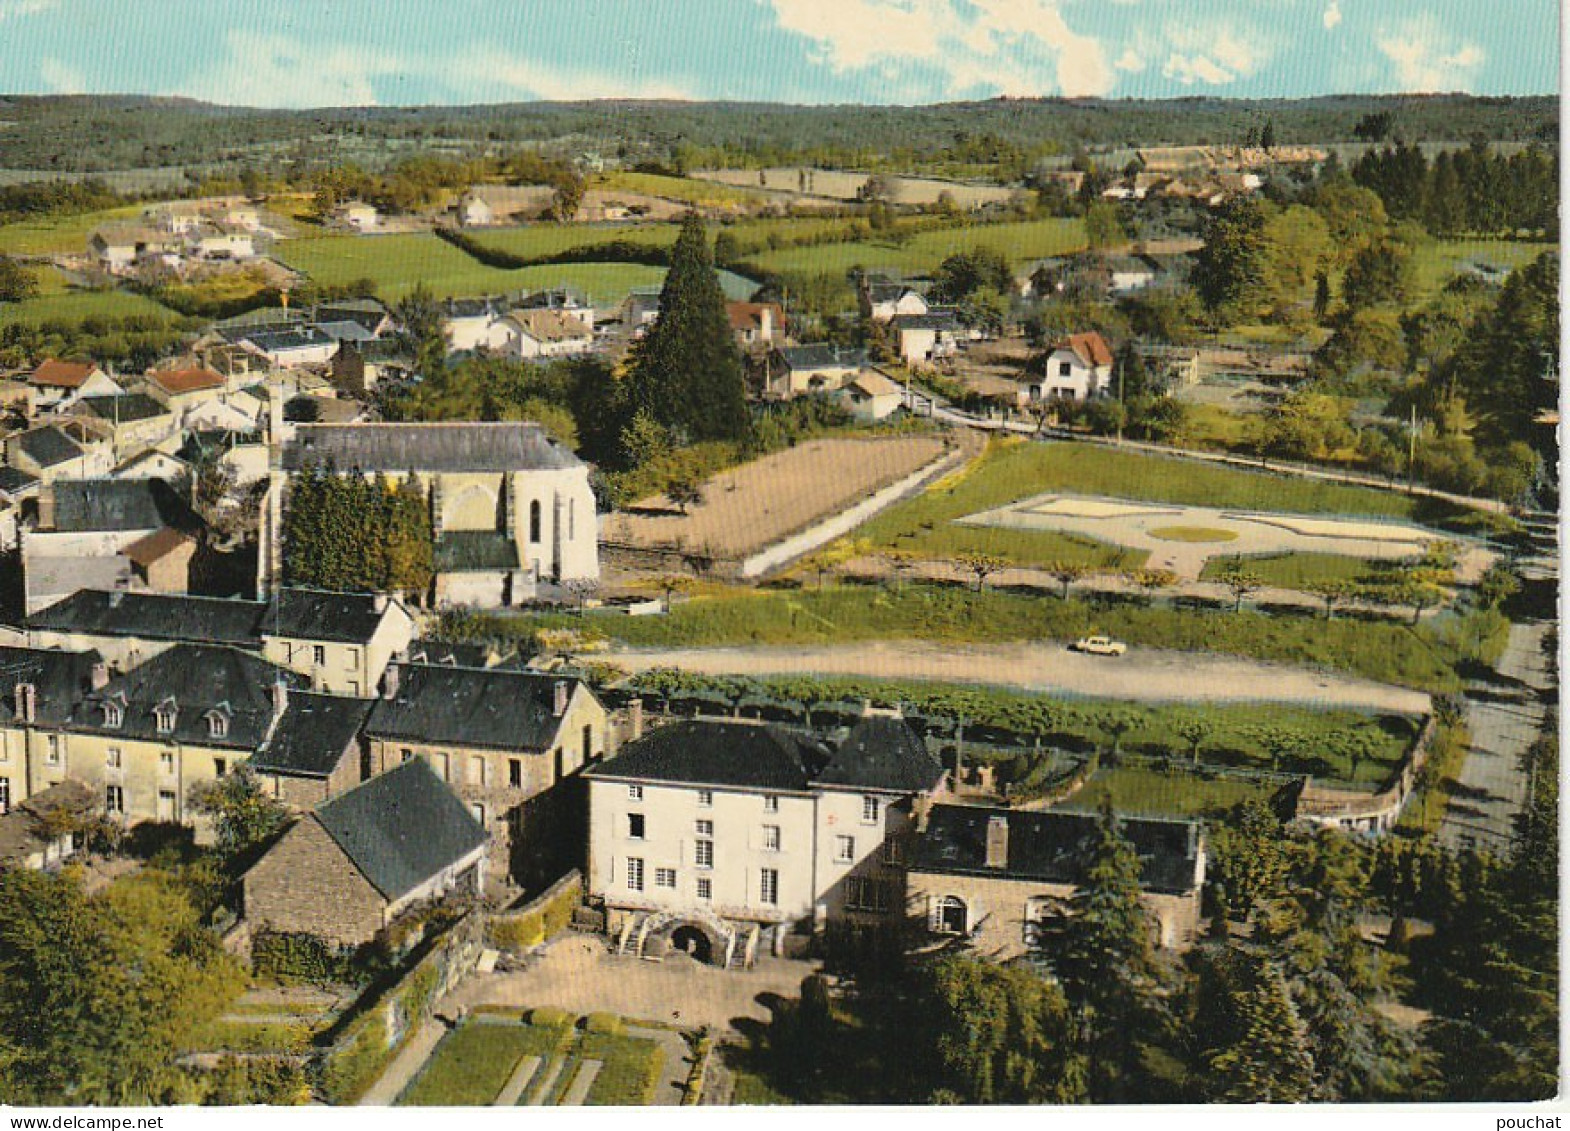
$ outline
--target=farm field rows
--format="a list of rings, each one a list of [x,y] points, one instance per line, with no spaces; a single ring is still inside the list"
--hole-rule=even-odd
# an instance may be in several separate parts
[[[900,243],[879,241],[848,242],[762,252],[748,257],[748,261],[764,269],[782,274],[813,275],[842,275],[852,267],[916,273],[935,269],[949,254],[979,248],[998,250],[1017,266],[1033,259],[1066,254],[1086,247],[1082,221],[1071,219],[1046,219],[996,224],[981,224],[921,232]]]

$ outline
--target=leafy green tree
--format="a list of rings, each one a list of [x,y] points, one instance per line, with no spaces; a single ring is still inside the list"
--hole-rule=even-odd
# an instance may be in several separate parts
[[[725,302],[713,265],[702,221],[695,213],[687,214],[671,254],[671,264],[661,293],[659,317],[643,339],[634,347],[627,380],[633,406],[687,441],[744,440],[749,430],[743,368],[726,313]]]
[[[431,291],[422,282],[406,297],[394,305],[392,313],[398,325],[397,339],[404,350],[414,357],[416,371],[428,381],[439,381],[445,374],[448,345],[440,307]]]
[[[36,277],[19,262],[8,256],[0,255],[0,303],[13,302],[22,302],[38,295],[38,283]]]
[[[920,1006],[922,1044],[934,1064],[933,1076],[940,1090],[963,1102],[983,1104],[1078,1103],[1086,1099],[1086,1064],[1075,1044],[1072,1016],[1062,993],[1054,984],[1023,968],[1007,968],[966,955],[951,955],[918,970],[916,991]]]
[[[232,772],[192,789],[191,803],[196,810],[213,818],[220,850],[232,858],[241,856],[271,840],[284,826],[288,819],[287,812],[280,803],[268,795],[249,766],[243,764]]]
[[[975,577],[977,592],[981,591],[984,586],[986,578],[1006,567],[1007,562],[998,556],[982,553],[968,553],[959,555],[956,560],[961,567]]]
[[[1086,209],[1084,221],[1088,245],[1093,250],[1105,250],[1125,241],[1126,236],[1119,218],[1116,206],[1110,202],[1099,201],[1092,204]]]
[[[1245,195],[1231,199],[1208,215],[1203,231],[1204,245],[1197,254],[1193,274],[1193,284],[1205,308],[1217,319],[1227,323],[1253,314],[1267,276],[1270,250],[1264,210],[1258,201]]]
[[[1283,846],[1282,826],[1275,813],[1263,801],[1251,800],[1236,807],[1225,822],[1214,829],[1211,840],[1214,881],[1226,890],[1230,907],[1234,915],[1246,921],[1255,908],[1272,901],[1280,896],[1289,865]]]
[[[194,1100],[190,1077],[174,1062],[178,1053],[242,991],[245,975],[202,924],[197,910],[175,879],[157,871],[124,878],[89,896],[73,872],[56,875],[20,870],[0,874],[0,1096],[6,1103],[30,1105],[157,1105]]]
[[[1263,583],[1257,574],[1239,566],[1232,566],[1227,568],[1218,575],[1217,579],[1233,596],[1235,600],[1234,612],[1241,612],[1242,601],[1262,587]]]
[[[934,294],[943,302],[958,304],[976,292],[986,289],[1001,293],[1010,290],[1013,284],[1013,271],[1006,256],[993,248],[980,247],[955,253],[943,260],[934,273]]]
[[[1235,1103],[1297,1103],[1311,1098],[1314,1069],[1308,1034],[1289,993],[1280,969],[1273,962],[1249,959],[1234,950],[1231,955],[1222,1013],[1223,1022],[1215,1027],[1219,1039],[1204,1057],[1207,1071],[1206,1089],[1210,1099]]]
[[[415,596],[422,603],[435,577],[434,544],[427,497],[416,476],[411,471],[393,491],[384,495],[386,511],[385,524],[382,534],[387,568],[386,588]]]

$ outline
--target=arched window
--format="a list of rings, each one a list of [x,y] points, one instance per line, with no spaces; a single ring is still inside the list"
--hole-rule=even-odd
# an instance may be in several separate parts
[[[178,715],[178,710],[172,700],[165,700],[155,707],[156,730],[160,733],[170,733],[174,731]]]
[[[542,535],[542,524],[541,505],[538,500],[531,500],[529,508],[529,542],[534,543],[540,543]]]
[[[950,895],[942,898],[938,901],[934,910],[933,929],[939,933],[950,934],[966,934],[969,928],[967,907],[964,901],[958,897]]]
[[[227,737],[229,730],[229,716],[223,712],[218,710],[208,711],[207,718],[209,736],[215,738],[222,738]]]

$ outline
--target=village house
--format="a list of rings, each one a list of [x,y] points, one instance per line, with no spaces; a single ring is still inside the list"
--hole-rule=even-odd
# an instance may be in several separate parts
[[[170,267],[177,266],[184,247],[183,239],[179,234],[158,231],[143,226],[118,226],[96,230],[88,240],[88,252],[100,269],[111,274],[124,274],[143,263],[154,262]]]
[[[369,943],[404,911],[420,903],[455,892],[477,895],[484,893],[486,836],[462,802],[417,758],[326,801],[296,822],[242,878],[243,916],[253,929],[310,934],[343,947]]]
[[[439,779],[451,787],[490,836],[492,874],[533,891],[545,887],[581,861],[582,800],[572,780],[584,767],[605,757],[609,736],[607,711],[587,685],[577,678],[513,670],[466,668],[435,664],[406,663],[388,667],[381,694],[365,727],[367,767],[375,775],[416,757],[428,763]]]
[[[21,540],[26,612],[30,614],[84,587],[148,589],[159,592],[182,593],[187,589],[198,521],[178,493],[160,479],[124,480],[97,478],[82,480],[56,480],[40,490],[37,527],[24,532]]]
[[[260,622],[267,605],[260,601],[199,596],[84,588],[26,617],[23,624],[32,648],[97,652],[115,673],[131,669],[181,643],[228,646],[259,653],[262,649]]]
[[[167,483],[173,484],[193,479],[194,468],[178,456],[156,449],[148,449],[140,452],[111,469],[110,476],[116,479],[160,479]]]
[[[414,635],[416,619],[400,601],[387,595],[331,592],[288,587],[272,595],[257,624],[265,658],[309,677],[312,689],[354,696],[373,696],[392,658],[404,650]]]
[[[209,367],[199,365],[150,369],[143,378],[147,393],[164,405],[182,421],[193,407],[223,396],[229,387],[229,379]]]
[[[186,250],[192,257],[208,260],[228,260],[241,261],[255,258],[257,254],[253,230],[220,222],[203,222],[185,231]]]
[[[858,289],[862,317],[874,322],[887,323],[900,316],[919,316],[928,314],[930,310],[928,302],[922,294],[906,284],[882,277],[864,276]]]
[[[914,856],[909,866],[907,907],[912,922],[923,924],[929,938],[963,937],[978,954],[1000,962],[1034,953],[1049,955],[1070,913],[1070,902],[1083,876],[1099,818],[1093,814],[1052,811],[1028,811],[939,804],[917,820]],[[1121,834],[1131,842],[1140,860],[1141,903],[1150,917],[1151,940],[1159,949],[1186,950],[1198,937],[1206,858],[1203,828],[1194,821],[1124,818],[1119,821]]]
[[[921,314],[898,314],[890,321],[895,335],[896,352],[908,365],[924,365],[943,360],[955,354],[961,330],[951,310]]]
[[[783,309],[779,304],[731,301],[726,303],[726,309],[731,328],[740,347],[745,351],[763,347],[770,347],[784,340],[786,332],[786,321]]]
[[[862,423],[874,423],[887,419],[901,408],[905,401],[905,387],[884,371],[875,367],[863,369],[838,389],[834,396],[846,409],[854,419]]]
[[[1021,395],[1021,402],[1038,403],[1059,398],[1083,401],[1110,393],[1114,359],[1110,347],[1097,331],[1074,334],[1053,344],[1044,359],[1042,374],[1031,380]]]
[[[113,445],[96,425],[81,419],[60,419],[52,423],[6,437],[5,444],[6,462],[9,467],[28,474],[47,484],[59,479],[82,479],[103,476],[112,469],[114,462]]]
[[[508,606],[543,595],[568,593],[571,586],[595,584],[599,576],[596,507],[585,464],[536,424],[525,422],[481,423],[300,425],[284,447],[268,498],[263,564],[263,586],[281,573],[279,532],[287,477],[311,464],[399,478],[412,474],[429,499],[436,555],[435,601],[444,605]]]
[[[776,725],[703,719],[672,722],[630,742],[612,759],[585,772],[590,787],[588,893],[605,908],[607,929],[622,950],[654,957],[673,946],[719,966],[751,961],[762,949],[778,955],[799,950],[827,927],[898,931],[905,902],[904,879],[916,809],[945,786],[945,770],[901,717],[869,711],[836,746]]]
[[[490,298],[453,298],[442,304],[442,326],[447,339],[449,352],[465,352],[483,349],[500,350],[507,344],[508,332],[501,322],[502,310],[497,300]]]
[[[255,330],[244,332],[237,343],[264,359],[273,367],[287,369],[309,365],[326,365],[339,348],[338,341],[311,325],[304,325],[297,328]]]
[[[480,227],[514,222],[520,218],[532,218],[546,210],[554,199],[555,189],[547,185],[508,186],[504,185],[476,185],[463,195],[454,208],[457,220],[461,227]]]
[[[66,779],[22,801],[13,808],[0,807],[0,872],[15,868],[38,870],[53,869],[74,856],[78,847],[75,826],[100,809],[100,799],[90,787],[73,779]]]
[[[505,355],[525,359],[549,358],[579,355],[591,351],[594,345],[593,326],[585,326],[582,320],[566,312],[544,308],[512,311],[500,319],[498,324],[505,338],[497,348]]]
[[[177,432],[177,418],[167,407],[146,393],[133,392],[119,395],[82,397],[71,407],[72,414],[96,421],[109,440],[112,458],[116,464],[131,455],[149,450],[172,439]]]
[[[331,215],[332,220],[339,225],[360,232],[375,231],[380,225],[380,215],[375,206],[364,202],[350,201],[339,205],[332,210]]]
[[[765,395],[773,399],[788,400],[800,395],[835,391],[868,365],[868,355],[866,349],[820,344],[778,347],[770,351],[766,362]]]
[[[353,322],[360,326],[371,339],[378,339],[392,330],[395,325],[387,307],[376,298],[342,299],[318,303],[312,310],[311,321],[323,325],[335,323]]]
[[[332,382],[337,389],[355,396],[365,396],[373,392],[385,380],[397,381],[408,379],[414,373],[414,359],[403,344],[391,337],[363,342],[342,342],[331,363]]]
[[[265,793],[295,810],[309,809],[354,787],[367,777],[361,733],[374,701],[346,696],[305,692],[290,692],[284,712],[248,763]]]
[[[549,310],[558,312],[577,320],[586,331],[595,330],[596,314],[594,307],[583,295],[568,287],[555,287],[525,295],[513,305],[513,310]]]
[[[50,359],[43,362],[27,376],[29,414],[35,414],[67,408],[82,396],[111,396],[123,392],[122,387],[94,363],[82,363]]]
[[[102,658],[92,651],[64,651],[6,646],[0,647],[0,813],[64,781],[67,776],[61,731],[99,671]]]
[[[639,336],[658,319],[660,308],[661,287],[638,287],[630,290],[624,300],[620,310],[620,320],[624,328],[634,336]]]

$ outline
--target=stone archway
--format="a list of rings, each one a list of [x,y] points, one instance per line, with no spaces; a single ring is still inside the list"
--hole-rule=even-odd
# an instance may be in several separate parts
[[[687,923],[677,927],[670,936],[670,945],[672,950],[686,953],[703,964],[715,964],[715,950],[713,942],[706,931],[693,924]]]

